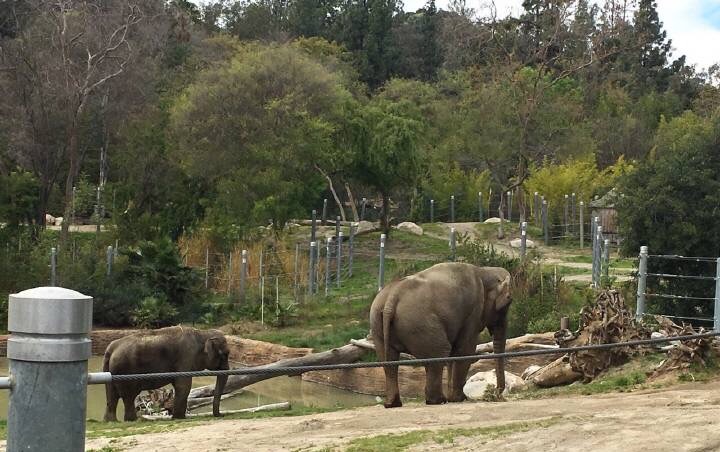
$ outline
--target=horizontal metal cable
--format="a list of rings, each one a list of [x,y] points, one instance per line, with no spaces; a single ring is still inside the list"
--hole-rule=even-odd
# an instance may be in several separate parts
[[[663,274],[661,273],[646,273],[645,276],[651,276],[665,278],[691,279],[698,280],[716,280],[717,278],[713,276],[706,276],[684,275]]]
[[[646,296],[659,298],[676,299],[700,300],[703,301],[713,301],[716,299],[713,297],[701,297],[683,296],[664,294],[659,294],[645,293],[644,295]]]
[[[566,348],[533,350],[479,355],[418,359],[412,359],[396,361],[362,362],[340,364],[269,368],[261,366],[223,370],[214,370],[179,372],[171,372],[144,374],[112,375],[112,381],[137,381],[146,380],[219,376],[230,375],[297,375],[305,372],[365,368],[372,368],[394,366],[414,366],[455,362],[542,355],[551,355],[593,350],[599,350],[671,342],[713,337],[720,336],[720,332],[708,332],[708,333],[671,337],[639,340],[615,343],[590,345]]]
[[[717,262],[717,258],[709,257],[690,257],[679,255],[649,255],[646,257],[653,258],[673,259],[676,260],[684,260],[700,262],[713,262],[713,263]]]
[[[665,317],[678,319],[689,320],[693,320],[710,322],[714,322],[714,318],[693,317],[675,316],[671,315],[657,314]],[[643,314],[646,316],[652,316],[656,314],[654,314]]]

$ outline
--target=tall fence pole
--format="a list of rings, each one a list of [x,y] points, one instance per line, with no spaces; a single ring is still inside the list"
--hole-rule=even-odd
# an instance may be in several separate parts
[[[478,192],[478,213],[479,215],[478,220],[481,224],[484,220],[483,207],[483,199],[482,192]]]
[[[451,251],[451,261],[456,261],[456,230],[454,227],[450,229],[450,238],[449,243]]]
[[[579,231],[580,249],[584,249],[584,202],[580,200],[579,207]]]
[[[57,278],[57,249],[54,247],[51,248],[50,271],[50,286],[56,286]]]
[[[344,236],[342,231],[338,232],[337,245],[337,251],[336,256],[337,266],[336,285],[339,289],[341,286],[342,264],[342,250],[343,238]]]
[[[507,191],[507,218],[508,222],[512,222],[512,196],[513,196],[511,191]]]
[[[353,276],[353,271],[354,249],[355,224],[351,223],[350,228],[350,232],[348,248],[348,276],[351,277]]]
[[[604,239],[603,258],[604,271],[604,275],[606,278],[609,277],[609,272],[610,256],[609,258],[610,250],[610,240],[608,239]]]
[[[571,226],[575,226],[576,216],[576,193],[573,192],[571,195]],[[572,230],[573,236],[576,230],[575,227],[571,227],[571,232]]]
[[[547,201],[543,199],[542,202],[542,226],[544,237],[544,242],[547,247],[549,244],[549,240],[548,215],[548,206]]]
[[[520,248],[521,258],[525,258],[526,254],[527,244],[527,222],[522,222],[521,225],[521,239]]]
[[[323,206],[321,219],[321,223],[324,227],[326,225],[327,221],[327,210],[328,200],[325,198],[323,201]]]
[[[434,223],[434,199],[431,199],[430,202],[430,223]]]
[[[247,259],[248,254],[247,250],[242,249],[241,254],[241,262],[240,285],[240,301],[243,302],[245,301],[246,293],[246,284],[248,261],[248,257]]]
[[[326,249],[325,272],[325,296],[327,297],[329,293],[330,279],[330,262],[332,238],[328,237],[326,241]]]
[[[451,195],[450,200],[450,222],[453,223],[455,222],[455,196],[453,195]]]
[[[645,297],[647,272],[648,246],[641,246],[639,258],[638,280],[637,295],[636,318],[638,322],[642,321],[645,311]],[[715,316],[717,316],[718,312],[718,283],[716,280]],[[715,328],[717,329],[717,317],[715,317]],[[718,259],[718,265],[720,269],[720,259]]]
[[[361,209],[360,217],[360,221],[363,221],[365,218],[366,208],[367,200],[366,198],[362,198]]]
[[[311,226],[311,233],[310,242],[316,242],[317,221],[317,211],[313,209],[312,211]]]
[[[8,452],[31,451],[57,451],[80,452],[85,450],[85,430],[87,399],[88,360],[91,355],[91,342],[89,336],[92,324],[92,298],[68,289],[54,287],[31,289],[9,296],[8,325],[10,335],[7,345],[7,355],[9,359],[9,372],[12,377],[12,387],[9,393],[7,447]]]
[[[308,295],[314,295],[315,277],[315,262],[314,262],[316,254],[317,242],[313,240],[310,244],[309,257],[308,280]]]
[[[113,252],[113,248],[112,246],[108,246],[106,252],[106,276],[111,276],[112,272],[113,260],[114,256]]]
[[[294,300],[297,302],[299,295],[299,264],[300,244],[296,242],[294,260],[293,295]]]
[[[716,261],[716,278],[714,308],[714,325],[713,329],[717,332],[720,331],[720,257]]]
[[[569,234],[569,198],[568,194],[564,194],[564,234],[566,239],[568,238]]]
[[[540,226],[541,222],[541,211],[539,193],[535,190],[533,197],[534,195],[533,204],[533,216],[534,222],[536,226]]]
[[[379,267],[378,282],[378,291],[382,290],[384,286],[385,261],[385,251],[386,235],[381,233],[380,240]]]

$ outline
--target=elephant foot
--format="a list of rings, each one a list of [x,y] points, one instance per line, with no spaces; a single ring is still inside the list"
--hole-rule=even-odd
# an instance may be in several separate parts
[[[182,414],[173,414],[172,419],[186,419],[186,414],[184,413]]]
[[[402,403],[400,399],[400,397],[395,397],[394,399],[389,402],[385,403],[384,402],[384,407],[387,408],[391,408],[402,407]]]
[[[426,399],[426,404],[429,405],[439,405],[447,403],[447,399],[443,396],[439,397]]]
[[[458,395],[453,395],[448,398],[448,402],[455,403],[462,402],[466,400],[467,398],[464,393],[462,393]]]
[[[112,415],[105,414],[104,418],[103,416],[103,421],[106,422],[117,422],[117,417],[114,415],[110,416]]]

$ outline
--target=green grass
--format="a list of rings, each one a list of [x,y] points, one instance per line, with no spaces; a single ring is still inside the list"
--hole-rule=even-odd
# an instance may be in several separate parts
[[[518,433],[549,427],[559,422],[562,418],[556,417],[534,421],[520,422],[497,426],[473,428],[456,428],[431,431],[427,430],[421,430],[400,434],[391,434],[357,439],[350,442],[345,450],[349,452],[384,451],[403,451],[412,446],[429,442],[450,445],[458,438],[467,437],[473,438],[475,444],[482,444],[488,441]]]
[[[613,259],[610,259],[610,268],[618,268],[631,269],[636,267],[636,261],[632,259],[617,258]],[[592,256],[588,255],[573,255],[571,256],[565,256],[561,258],[562,261],[574,263],[583,263],[592,264]]]

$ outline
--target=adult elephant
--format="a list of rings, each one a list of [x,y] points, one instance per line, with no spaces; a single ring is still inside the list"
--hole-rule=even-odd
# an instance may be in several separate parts
[[[200,330],[188,327],[174,326],[151,331],[145,331],[132,334],[111,342],[104,353],[103,371],[115,374],[130,374],[211,370],[229,370],[229,350],[225,336],[219,330]],[[124,421],[136,421],[135,399],[142,390],[153,390],[171,383],[175,389],[172,418],[177,419],[185,418],[188,397],[192,384],[192,378],[186,377],[177,378],[114,382],[106,383],[106,392],[107,404],[104,419],[108,421],[116,421],[116,411],[119,398],[122,398],[125,409]],[[220,399],[227,381],[228,376],[218,376],[214,391],[213,406],[213,416],[220,416]]]
[[[391,283],[378,293],[372,304],[370,312],[371,335],[381,361],[396,361],[402,351],[421,359],[469,355],[474,354],[479,333],[487,327],[493,336],[493,348],[495,353],[501,353],[505,350],[507,313],[511,302],[510,292],[511,278],[507,270],[497,267],[480,267],[464,263],[441,263],[415,274]],[[426,404],[440,404],[447,401],[458,402],[465,399],[463,388],[471,362],[463,361],[449,364],[448,397],[444,396],[442,386],[443,364],[426,364]],[[386,382],[386,408],[402,406],[398,385],[398,366],[384,367]],[[497,389],[501,394],[505,387],[503,358],[496,361],[497,379]]]

